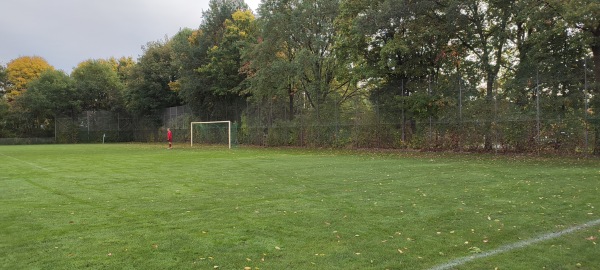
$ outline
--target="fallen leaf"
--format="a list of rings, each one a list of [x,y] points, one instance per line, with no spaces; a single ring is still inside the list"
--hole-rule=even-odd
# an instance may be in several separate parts
[[[597,239],[598,238],[594,236],[590,236],[590,237],[585,238],[586,240],[593,241]]]
[[[472,253],[481,253],[482,251],[480,248],[476,247],[473,247],[469,248],[469,251]]]

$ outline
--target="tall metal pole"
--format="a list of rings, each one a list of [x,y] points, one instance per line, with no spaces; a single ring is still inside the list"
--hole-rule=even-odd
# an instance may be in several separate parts
[[[402,78],[401,85],[402,104],[402,141],[403,143],[406,141],[405,138],[405,110],[404,91],[404,81]]]
[[[57,132],[58,118],[55,113],[54,118],[54,123],[55,127],[54,134],[55,135],[54,138],[54,143],[58,142],[57,141]]]
[[[461,151],[462,151],[462,143],[463,133],[462,114],[462,80],[460,76],[460,71],[459,74],[458,82],[459,86],[459,127],[458,146],[458,150]]]
[[[536,75],[536,110],[537,130],[537,137],[538,149],[539,147],[541,133],[540,135],[540,100],[539,81],[539,70],[538,68]]]
[[[498,115],[497,117],[498,111],[498,103],[497,105],[498,93],[497,85],[494,81],[493,85],[494,95],[494,123],[493,121],[494,126],[497,126],[498,122]],[[498,140],[498,128],[494,128],[494,141],[492,141],[492,147],[494,148],[494,152],[497,153],[498,149],[497,148],[494,144],[497,144]],[[495,82],[495,77],[494,80]]]
[[[588,132],[588,97],[587,86],[588,88],[587,81],[587,55],[585,59],[584,57],[584,105],[585,103],[584,109],[584,115],[585,123],[584,121],[585,133],[584,131],[585,137],[585,145],[586,155],[589,149]]]
[[[90,143],[90,118],[89,114],[90,115],[89,111],[86,112],[87,120],[87,139],[88,139],[87,143]]]
[[[462,80],[459,76],[458,82],[459,86],[459,120],[461,123],[462,126]]]
[[[431,147],[432,139],[432,116],[430,111],[429,122],[429,141]],[[431,78],[429,78],[428,81],[428,94],[431,98],[432,93],[431,84]]]

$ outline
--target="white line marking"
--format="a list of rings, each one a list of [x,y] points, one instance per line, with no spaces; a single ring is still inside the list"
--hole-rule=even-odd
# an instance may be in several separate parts
[[[460,266],[477,259],[489,257],[498,254],[514,250],[515,249],[522,248],[539,242],[556,238],[560,237],[567,234],[587,228],[595,226],[600,224],[600,219],[591,221],[581,225],[573,227],[557,232],[545,234],[531,239],[521,241],[511,244],[505,245],[493,250],[470,256],[466,257],[459,258],[442,265],[436,266],[430,270],[441,270],[450,269],[454,267]]]
[[[11,156],[9,156],[3,153],[0,153],[0,155],[10,158],[29,165],[36,168],[47,171],[52,171],[48,169],[40,166],[36,164],[25,161]]]

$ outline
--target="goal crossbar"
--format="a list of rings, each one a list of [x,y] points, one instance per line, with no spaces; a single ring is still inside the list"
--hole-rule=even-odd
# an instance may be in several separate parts
[[[223,123],[227,123],[228,143],[228,148],[231,149],[231,121],[210,121],[206,122],[191,122],[190,127],[190,146],[193,146],[193,128],[194,124],[212,124]]]

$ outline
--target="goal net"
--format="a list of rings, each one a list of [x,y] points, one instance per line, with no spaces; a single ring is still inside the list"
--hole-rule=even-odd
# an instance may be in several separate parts
[[[231,148],[231,121],[212,121],[208,122],[191,122],[190,127],[190,143],[192,147],[194,143],[198,144],[213,145],[221,145],[226,144],[230,150]]]

